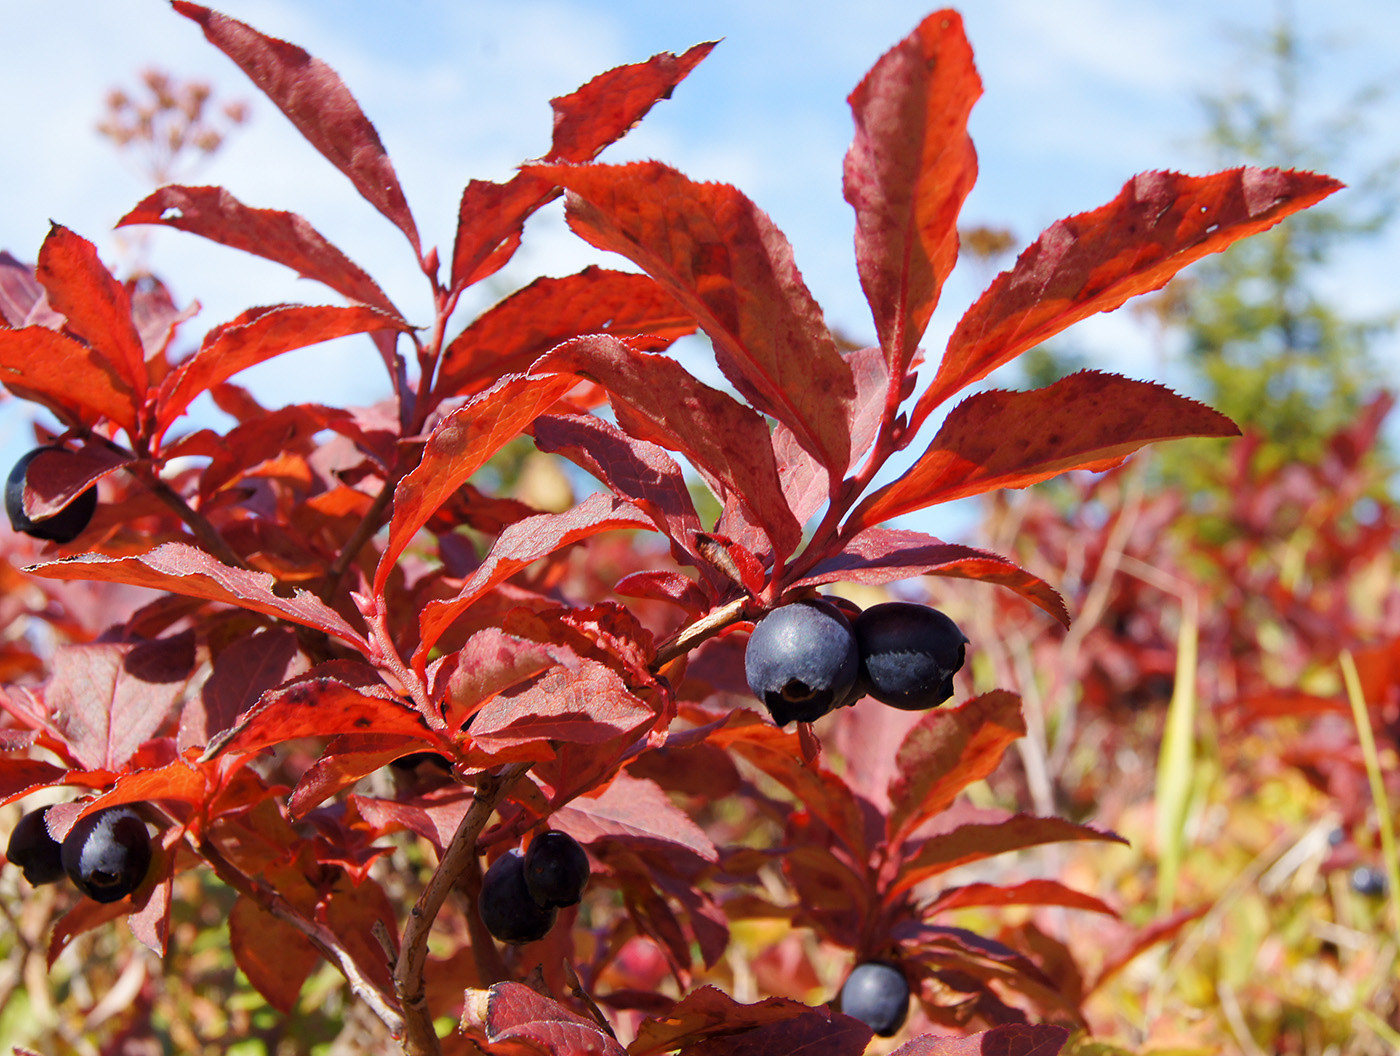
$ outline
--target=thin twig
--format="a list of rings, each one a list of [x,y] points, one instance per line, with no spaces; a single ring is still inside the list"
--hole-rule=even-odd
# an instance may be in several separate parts
[[[477,856],[477,838],[506,792],[530,767],[530,763],[515,763],[503,767],[499,774],[484,774],[478,785],[473,802],[458,827],[429,883],[411,910],[404,930],[394,974],[394,986],[403,1014],[402,1048],[406,1056],[440,1056],[441,1048],[427,1004],[423,976],[428,954],[427,941],[433,924],[447,896]]]
[[[206,518],[192,508],[182,496],[152,472],[141,474],[155,496],[172,510],[191,530],[195,536],[211,554],[225,564],[242,569],[250,568],[247,564],[228,544]]]
[[[740,618],[748,602],[749,598],[738,598],[724,605],[684,628],[658,646],[657,655],[652,665],[653,670],[658,670],[673,660],[697,647]]]
[[[404,1018],[393,1005],[391,996],[379,990],[362,972],[348,952],[341,945],[336,935],[318,922],[309,919],[277,893],[255,878],[248,876],[227,860],[208,839],[199,842],[197,849],[201,857],[211,865],[221,880],[255,902],[274,917],[295,927],[343,974],[355,994],[368,1005],[396,1037],[404,1031]]]
[[[392,500],[397,482],[386,480],[378,494],[349,539],[328,569],[317,595],[322,601],[329,602],[339,587],[341,579],[364,546],[382,526],[384,512]]]

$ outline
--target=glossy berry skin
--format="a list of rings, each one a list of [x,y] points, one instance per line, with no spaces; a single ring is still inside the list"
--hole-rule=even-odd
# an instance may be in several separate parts
[[[507,943],[521,944],[541,940],[553,925],[557,916],[557,908],[540,906],[532,897],[524,877],[524,857],[518,849],[512,849],[496,860],[484,874],[478,905],[480,917],[494,938]]]
[[[861,689],[880,702],[904,710],[924,710],[941,704],[953,695],[952,677],[963,665],[967,638],[952,620],[937,609],[913,603],[891,602],[868,607],[852,622],[861,661]]]
[[[16,463],[7,480],[5,490],[6,511],[13,529],[40,539],[61,543],[71,542],[87,527],[97,507],[97,493],[95,488],[88,488],[51,517],[32,519],[24,513],[23,500],[27,470],[34,458],[50,448],[38,448],[27,453]]]
[[[857,965],[849,975],[840,992],[839,1003],[842,1012],[865,1023],[880,1037],[889,1037],[897,1033],[907,1017],[910,1000],[910,989],[904,974],[896,967],[885,962],[871,961]]]
[[[133,809],[119,806],[94,813],[80,819],[70,830],[60,846],[63,869],[74,884],[83,894],[97,902],[108,903],[118,901],[138,888],[146,877],[152,858],[151,841],[145,824]]]
[[[745,672],[750,690],[764,703],[775,723],[781,727],[794,720],[809,722],[850,701],[861,666],[850,621],[834,604],[817,599],[798,601],[772,610],[757,623],[746,647]]]
[[[590,869],[587,857],[581,846],[568,834],[558,831],[548,831],[533,839],[525,853],[523,864],[524,878],[532,899],[543,907],[564,907],[574,905],[579,902],[590,875]]]
[[[21,868],[26,881],[35,886],[54,882],[64,877],[65,873],[61,859],[60,844],[49,834],[45,821],[48,807],[25,813],[11,834],[6,852],[7,860]]]

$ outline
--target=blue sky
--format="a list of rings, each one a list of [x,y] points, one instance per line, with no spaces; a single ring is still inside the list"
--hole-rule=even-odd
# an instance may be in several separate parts
[[[605,160],[657,157],[698,178],[734,182],[769,212],[791,240],[805,277],[834,325],[867,340],[872,330],[851,262],[851,214],[840,192],[841,159],[852,133],[845,97],[872,63],[932,9],[902,0],[860,3],[714,0],[701,6],[588,0],[228,0],[217,8],[305,47],[340,71],[388,146],[427,243],[449,248],[459,189],[472,177],[500,178],[548,145],[549,100],[611,66],[722,37],[721,46]],[[108,87],[131,84],[146,65],[211,80],[220,94],[253,103],[253,123],[189,182],[223,184],[250,205],[297,210],[377,277],[411,317],[427,316],[427,296],[404,242],[187,21],[156,0],[6,0],[6,31],[0,35],[0,127],[6,148],[0,154],[0,247],[32,260],[52,218],[91,238],[119,272],[130,254],[111,225],[149,190],[93,131]],[[982,172],[963,219],[1011,227],[1023,245],[1054,220],[1107,202],[1133,173],[1154,167],[1200,172],[1219,166],[1200,148],[1200,96],[1244,83],[1231,29],[1262,29],[1274,18],[1275,0],[1222,3],[1205,0],[972,0],[961,7],[986,90],[971,119]],[[278,267],[170,230],[152,235],[149,260],[181,297],[198,299],[205,309],[184,331],[187,341],[251,304],[336,299]],[[1305,34],[1333,42],[1316,84],[1338,98],[1367,80],[1394,81],[1400,59],[1400,6],[1379,0],[1297,5]],[[267,400],[370,401],[387,391],[377,359],[365,343],[293,354],[239,377]],[[1159,362],[1146,335],[1120,312],[1080,326],[1075,342],[1099,367],[1180,384],[1172,364]],[[1395,235],[1345,255],[1329,281],[1359,313],[1395,307],[1394,265],[1400,242]],[[556,212],[532,224],[523,252],[504,278],[520,283],[539,273],[562,274],[601,258],[570,235]],[[989,276],[958,269],[925,341],[931,356]],[[1365,145],[1372,158],[1400,146],[1400,113],[1383,107]],[[21,421],[6,409],[0,415],[0,447],[15,457],[29,442]]]

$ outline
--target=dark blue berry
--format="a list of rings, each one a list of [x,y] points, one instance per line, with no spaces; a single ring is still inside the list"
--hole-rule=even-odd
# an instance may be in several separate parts
[[[852,970],[840,992],[839,1003],[842,1012],[863,1022],[881,1037],[892,1037],[903,1024],[907,1016],[910,1000],[910,988],[904,974],[895,966],[885,962],[873,961],[859,964]]]
[[[586,853],[572,837],[561,831],[548,831],[535,838],[530,844],[524,856],[524,878],[532,899],[543,907],[562,907],[574,905],[579,902],[590,875],[590,869]]]
[[[65,875],[61,857],[60,844],[51,837],[44,820],[48,807],[25,813],[17,824],[10,837],[6,852],[7,860],[20,867],[25,878],[31,885],[37,886],[57,881]]]
[[[106,903],[118,901],[138,888],[146,877],[152,858],[150,837],[145,824],[132,808],[119,806],[89,814],[73,825],[61,846],[62,865],[69,878],[84,895],[98,902]]]
[[[1388,885],[1386,876],[1381,870],[1363,865],[1355,868],[1351,873],[1350,882],[1353,891],[1365,897],[1376,898],[1383,897],[1386,893]]]
[[[97,493],[95,488],[88,488],[59,511],[48,517],[32,519],[25,513],[23,504],[26,476],[30,464],[39,454],[51,450],[65,453],[63,448],[39,448],[29,452],[17,462],[7,480],[5,491],[6,511],[13,529],[41,539],[62,543],[70,542],[80,534],[89,524],[97,506]]]
[[[853,623],[861,664],[861,689],[880,702],[905,710],[924,710],[941,704],[953,695],[952,677],[964,663],[967,638],[950,618],[938,610],[924,605],[902,602],[877,604],[864,610]]]
[[[532,897],[524,877],[524,857],[518,849],[511,849],[495,861],[484,874],[478,905],[480,917],[492,935],[502,942],[521,944],[540,940],[547,934],[557,917],[557,908],[540,906]]]
[[[757,623],[746,648],[745,671],[749,688],[765,705],[777,725],[782,726],[793,720],[810,722],[849,702],[860,670],[859,657],[850,622],[834,604],[818,599],[797,601],[771,611]]]

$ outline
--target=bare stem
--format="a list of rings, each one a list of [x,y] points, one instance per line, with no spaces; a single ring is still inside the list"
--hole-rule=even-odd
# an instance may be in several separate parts
[[[172,510],[188,527],[209,552],[225,564],[239,568],[248,569],[248,565],[227,543],[208,520],[190,506],[183,497],[153,472],[142,474],[155,496]]]
[[[429,883],[411,910],[403,933],[399,956],[394,972],[395,991],[403,1013],[401,1043],[405,1056],[441,1056],[441,1048],[427,1004],[423,976],[428,954],[427,943],[432,926],[449,893],[477,859],[477,839],[502,798],[514,782],[527,772],[531,764],[515,763],[503,767],[499,773],[482,775],[472,805],[465,814]]]
[[[386,479],[381,489],[350,538],[327,570],[318,595],[322,601],[329,602],[337,590],[344,575],[364,546],[382,526],[384,514],[392,500],[396,486],[396,481]]]
[[[659,645],[656,658],[652,668],[658,670],[671,661],[695,648],[741,617],[748,602],[748,598],[738,598],[714,610],[694,623],[687,626]]]

